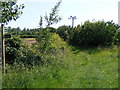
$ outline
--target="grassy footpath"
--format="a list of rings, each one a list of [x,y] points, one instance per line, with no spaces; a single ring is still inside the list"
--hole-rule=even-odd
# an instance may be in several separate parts
[[[78,50],[72,51],[68,51],[64,56],[64,58],[57,58],[60,59],[64,59],[63,62],[55,63],[54,64],[47,66],[34,66],[34,68],[30,69],[30,70],[24,67],[25,66],[22,66],[14,65],[11,70],[10,66],[7,66],[8,70],[8,73],[4,75],[3,73],[3,88],[16,88],[14,87],[21,88],[117,88],[118,86],[118,63],[117,54],[118,56],[117,48],[115,47],[111,49],[110,48],[108,50],[108,48],[101,50],[102,49],[97,49],[81,50],[83,51]]]
[[[108,88],[117,87],[118,79],[118,67],[117,50],[115,49],[105,49],[99,52],[96,52],[96,50],[91,50],[90,52],[90,50],[77,53],[75,58],[74,61],[75,59],[74,65],[71,71],[71,78],[73,78],[71,82],[68,87],[75,87],[82,88],[80,87],[87,88]],[[89,54],[89,53],[93,53],[94,54]],[[92,52],[95,51],[95,53]]]

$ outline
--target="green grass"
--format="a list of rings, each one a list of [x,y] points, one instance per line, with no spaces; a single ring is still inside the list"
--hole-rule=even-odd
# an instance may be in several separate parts
[[[79,50],[74,49],[74,51],[68,50],[64,55],[64,57],[62,57],[58,56],[58,57],[54,59],[52,64],[45,66],[35,66],[31,69],[29,69],[24,66],[17,66],[19,65],[11,66],[7,65],[8,72],[7,74],[3,74],[3,88],[117,88],[118,86],[118,57],[117,59],[118,52],[116,47],[112,47],[114,48],[110,48],[98,49],[100,48]]]
[[[75,63],[74,66],[75,69],[71,70],[73,71],[73,73],[71,72],[72,74],[76,71],[76,75],[75,76],[77,77],[75,81],[75,83],[72,83],[72,87],[76,87],[81,88],[79,87],[90,88],[108,88],[117,87],[117,82],[118,74],[117,70],[118,66],[117,57],[117,52],[113,50],[103,50],[99,52],[94,54],[87,54],[87,52],[82,52],[77,54],[76,56],[76,60],[78,60],[75,66]],[[74,76],[75,75],[70,75],[73,76],[74,79]],[[76,83],[79,82],[79,84]],[[81,56],[81,60],[80,58]],[[77,66],[79,67],[76,67]]]

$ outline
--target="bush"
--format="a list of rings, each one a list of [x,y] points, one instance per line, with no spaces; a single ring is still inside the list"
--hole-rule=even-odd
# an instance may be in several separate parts
[[[79,46],[79,40],[80,42],[79,36],[80,38],[79,34],[80,36],[79,32],[80,34],[81,28],[79,24],[77,27],[73,28],[71,28],[71,32],[72,32],[69,37],[70,37],[68,41],[69,44],[75,46]]]
[[[45,63],[48,63],[53,62],[49,60],[54,60],[54,58],[58,55],[62,57],[62,55],[66,48],[66,43],[62,40],[58,34],[52,32],[52,33],[48,30],[50,29],[46,29],[46,30],[41,31],[39,35],[36,40],[37,40],[37,43],[35,47],[33,48],[37,48],[35,49],[37,53],[38,51],[38,54],[42,57],[42,61]]]
[[[6,58],[6,62],[10,64],[13,64],[15,60],[17,57],[16,55],[17,53],[20,49],[22,45],[21,41],[22,43],[22,40],[18,37],[13,37],[9,39],[6,39],[5,42],[5,46],[6,44],[5,49],[6,52],[5,53]]]
[[[5,51],[6,59],[6,63],[10,64],[14,64],[16,62],[17,63],[21,63],[22,61],[22,63],[31,65],[36,64],[40,64],[41,63],[41,57],[37,54],[35,53],[26,46],[23,44],[22,39],[21,39],[18,37],[13,37],[9,39],[6,39],[5,44],[6,45],[5,49],[6,53]],[[39,61],[40,63],[38,63]]]
[[[61,51],[62,50],[63,52],[66,48],[66,42],[63,41],[63,40],[58,34],[54,33],[52,35],[51,33],[51,37],[50,41],[51,39],[50,43],[49,48],[56,50],[60,50]]]
[[[81,27],[77,28],[75,29],[77,30],[74,30],[73,38],[70,40],[71,43],[78,46],[85,46],[89,47],[94,46],[99,46],[99,45],[103,46],[108,45],[106,46],[112,45],[115,40],[116,31],[117,27],[112,21],[110,22],[106,22],[102,21],[94,22],[86,21]]]
[[[49,30],[49,32],[55,33],[56,31],[56,29],[52,27],[46,27],[45,29]]]
[[[40,50],[38,51],[42,53],[45,52],[46,52],[46,50],[50,43],[50,39],[51,33],[50,34],[49,29],[41,29],[40,33],[39,31],[39,36],[37,36],[36,41],[37,39],[38,44],[37,42],[38,47],[36,47]]]
[[[8,33],[7,33],[3,35],[5,36],[3,37],[7,38],[11,38],[12,35]]]
[[[21,35],[20,38],[36,38],[36,36],[34,35]]]
[[[25,64],[26,65],[33,65],[31,66],[35,65],[39,65],[42,64],[41,56],[37,54],[32,52],[32,50],[30,50],[30,49],[26,47],[27,48],[23,47],[18,51],[18,52],[16,56],[18,57],[16,57],[16,61],[17,63],[21,63],[21,62]]]
[[[115,45],[120,45],[120,33],[117,33],[115,39],[115,43],[114,41]]]
[[[32,46],[29,47],[23,43],[21,38],[19,37],[17,37],[13,36],[12,38],[8,39],[6,39],[6,59],[8,64],[14,64],[15,62],[17,63],[21,63],[21,62],[28,65],[35,65],[47,63],[49,62],[50,64],[51,60],[52,60],[57,56],[55,55],[60,55],[61,57],[61,54],[65,51],[66,47],[66,43],[62,40],[58,34],[51,32],[48,28],[46,29],[41,30],[41,31],[37,37],[37,43]]]
[[[72,28],[68,26],[60,26],[57,30],[57,32],[55,33],[59,34],[60,37],[64,39],[64,41],[67,41],[68,42],[70,38],[71,35],[72,37],[71,32],[72,34]]]
[[[58,34],[54,33],[48,32],[46,35],[37,37],[37,40],[38,44],[37,42],[38,47],[36,48],[39,48],[39,52],[44,53],[44,52],[49,53],[50,52],[51,53],[53,51],[60,50],[64,48],[65,48],[66,44]]]

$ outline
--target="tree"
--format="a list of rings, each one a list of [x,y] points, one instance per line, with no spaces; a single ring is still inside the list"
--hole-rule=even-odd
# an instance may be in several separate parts
[[[50,27],[50,25],[57,23],[62,19],[58,14],[60,3],[61,5],[62,0],[61,0],[53,7],[55,8],[52,8],[51,12],[48,16],[46,12],[46,15],[44,17],[40,16],[40,24],[39,22],[40,27],[41,27],[43,23],[43,18],[45,20],[47,24],[45,25],[48,27]]]
[[[8,24],[9,22],[9,21],[18,19],[20,14],[22,14],[22,9],[24,8],[24,4],[20,5],[20,6],[15,3],[17,2],[13,1],[2,1],[4,0],[0,1],[0,19],[1,27],[2,31],[1,29],[2,33],[1,31],[2,41],[1,39],[2,45],[2,51],[1,49],[2,53],[2,59],[4,63],[4,74],[5,72],[5,50],[4,47],[5,49],[4,44],[4,40],[3,36],[4,28],[4,24]]]
[[[9,21],[13,20],[17,21],[15,20],[18,19],[22,13],[22,9],[24,8],[24,4],[18,5],[17,5],[15,1],[5,1],[7,2],[0,1],[0,23],[8,24]]]

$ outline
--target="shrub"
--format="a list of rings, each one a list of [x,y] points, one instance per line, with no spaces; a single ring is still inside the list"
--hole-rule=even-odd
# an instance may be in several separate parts
[[[80,38],[79,34],[81,30],[81,28],[79,24],[77,27],[73,28],[71,28],[71,32],[72,32],[69,37],[70,37],[68,41],[70,42],[67,42],[71,45],[75,46],[79,46],[79,40],[80,42],[79,36]]]
[[[15,37],[13,36],[12,38],[8,39],[6,39],[5,44],[6,45],[5,49],[6,53],[5,51],[6,58],[6,62],[9,64],[14,64],[16,62],[17,63],[21,63],[22,61],[22,63],[31,65],[36,64],[41,64],[37,62],[40,62],[41,58],[38,54],[35,53],[26,46],[23,44],[22,39],[18,38],[20,37]]]
[[[46,29],[46,30],[41,31],[39,35],[36,40],[37,40],[37,43],[35,49],[37,53],[38,51],[38,54],[42,57],[42,61],[45,63],[50,63],[53,62],[49,60],[54,60],[54,58],[58,55],[62,57],[63,52],[65,51],[66,43],[62,40],[58,34],[52,32],[52,33],[48,30],[50,29]]]
[[[117,33],[115,39],[115,43],[114,41],[115,45],[120,45],[120,33]]]
[[[42,64],[41,56],[37,54],[32,52],[29,48],[25,47],[27,48],[23,47],[20,47],[22,48],[18,51],[16,57],[17,55],[16,60],[17,63],[21,63],[21,62],[25,64],[26,65],[33,65],[31,66],[36,65]]]
[[[20,35],[20,38],[36,38],[36,35]]]
[[[37,40],[38,44],[37,42],[38,47],[36,47],[40,49],[38,50],[42,53],[47,52],[45,53],[49,53],[50,51],[50,54],[52,50],[53,51],[60,50],[64,48],[65,48],[66,44],[58,34],[54,33],[48,32],[46,35],[37,37]]]
[[[9,33],[7,33],[3,35],[5,36],[3,37],[7,38],[11,38],[12,35]]]
[[[64,41],[69,41],[72,31],[72,28],[68,26],[61,26],[58,28],[56,33],[59,34],[60,37],[64,39]]]
[[[37,43],[39,47],[36,47],[40,50],[38,51],[42,53],[45,52],[46,52],[46,50],[50,43],[50,39],[51,33],[50,34],[49,29],[41,29],[40,33],[39,31],[39,37],[38,35],[36,39],[37,41],[39,43]]]
[[[55,33],[56,31],[56,29],[52,27],[46,27],[45,29],[49,30],[49,32]]]
[[[15,60],[15,58],[17,58],[16,54],[20,49],[21,45],[22,47],[22,42],[21,44],[22,40],[18,37],[13,37],[9,39],[6,39],[5,42],[5,46],[6,44],[5,49],[6,52],[5,53],[6,58],[6,62],[10,64],[13,64]]]
[[[59,50],[65,50],[66,46],[66,42],[64,42],[60,36],[58,34],[54,33],[52,35],[51,33],[50,45],[48,46],[52,49]]]
[[[74,43],[79,46],[88,46],[86,47],[93,46],[97,46],[101,45],[103,46],[108,45],[108,46],[113,44],[113,43],[115,39],[116,31],[117,27],[112,21],[110,22],[99,21],[95,22],[86,21],[81,27],[77,28],[75,29],[77,30],[74,30],[73,38],[70,40],[73,45]]]

